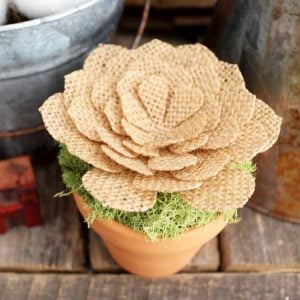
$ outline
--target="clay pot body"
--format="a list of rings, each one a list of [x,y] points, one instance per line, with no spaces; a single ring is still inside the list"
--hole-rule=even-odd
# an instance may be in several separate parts
[[[120,266],[129,272],[143,277],[154,278],[166,276],[173,274],[181,270],[189,262],[202,246],[217,235],[227,224],[223,217],[221,216],[209,224],[199,228],[188,230],[177,239],[169,240],[162,240],[154,242],[146,240],[145,235],[141,233],[134,231],[130,228],[114,221],[96,220],[91,224],[92,229],[100,236],[111,255]],[[76,204],[83,217],[87,217],[89,212],[84,202],[75,194],[74,196]]]

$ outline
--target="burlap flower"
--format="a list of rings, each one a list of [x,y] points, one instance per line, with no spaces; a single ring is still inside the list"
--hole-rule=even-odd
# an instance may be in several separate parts
[[[130,50],[114,45],[101,45],[89,55],[82,70],[76,71],[66,76],[64,93],[56,94],[49,98],[40,109],[47,129],[56,140],[66,145],[70,153],[95,167],[82,177],[83,186],[105,206],[126,211],[146,211],[154,205],[157,191],[166,192],[179,192],[188,203],[202,210],[222,211],[243,206],[254,191],[254,179],[251,174],[234,167],[235,164],[250,160],[256,155],[270,148],[277,139],[280,129],[281,120],[271,108],[248,91],[238,67],[218,60],[210,50],[200,44],[175,47],[157,40],[155,40],[135,50]]]

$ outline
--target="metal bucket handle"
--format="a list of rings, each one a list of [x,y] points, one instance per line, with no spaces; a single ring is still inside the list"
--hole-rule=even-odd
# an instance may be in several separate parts
[[[148,20],[151,3],[151,0],[145,0],[144,2],[144,6],[141,20],[135,37],[131,46],[132,50],[133,49],[137,48],[140,43],[142,37]],[[45,129],[45,125],[40,125],[38,126],[33,128],[29,128],[13,131],[6,131],[0,132],[0,138],[11,138],[29,135],[34,133],[39,132]]]

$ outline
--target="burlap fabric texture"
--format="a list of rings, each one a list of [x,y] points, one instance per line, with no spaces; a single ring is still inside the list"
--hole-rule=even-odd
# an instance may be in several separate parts
[[[98,200],[105,206],[126,211],[146,211],[155,204],[157,192],[178,192],[191,205],[203,211],[223,211],[243,206],[252,194],[255,187],[254,177],[246,171],[233,167],[238,163],[250,160],[259,153],[267,150],[275,143],[280,131],[281,119],[270,107],[247,90],[242,76],[237,66],[218,60],[211,51],[201,44],[174,47],[159,40],[154,40],[134,50],[130,50],[114,45],[101,45],[88,56],[82,70],[76,71],[66,76],[64,93],[55,94],[47,100],[40,109],[47,130],[58,141],[66,145],[70,153],[95,167],[82,177],[83,186]]]

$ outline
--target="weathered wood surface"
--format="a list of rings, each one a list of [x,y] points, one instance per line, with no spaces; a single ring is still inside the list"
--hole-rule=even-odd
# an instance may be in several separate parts
[[[91,230],[90,229],[89,238],[89,250],[91,267],[94,271],[99,272],[107,273],[114,272],[121,272],[122,270],[114,261],[113,259],[108,252],[104,245],[102,241],[98,235]]]
[[[300,271],[300,225],[279,220],[256,212],[248,208],[243,208],[240,212],[242,221],[235,225],[229,226],[222,232],[220,241],[222,260],[222,268],[227,271]]]
[[[53,164],[35,166],[37,186],[37,190],[41,207],[43,225],[31,228],[21,227],[17,227],[13,228],[5,234],[0,236],[0,270],[35,271],[84,271],[83,264],[84,257],[80,226],[78,215],[73,202],[70,198],[53,198],[54,194],[64,189],[63,185],[60,178],[60,172],[56,162],[51,163]]]
[[[212,241],[205,245],[203,247],[187,266],[184,268],[182,272],[192,272],[211,271],[215,271],[219,269],[220,261],[217,238],[212,240]],[[116,264],[109,254],[100,238],[93,232],[91,230],[90,235],[90,260],[92,269],[97,272],[109,273],[114,272],[123,272]]]
[[[174,16],[173,21],[174,25],[177,26],[209,26],[212,20],[212,15],[210,14],[206,14],[208,15],[193,15],[189,16],[183,15]]]
[[[182,271],[183,272],[194,272],[213,271],[217,271],[220,265],[220,257],[218,245],[218,240],[219,239],[215,238],[203,246],[196,255],[191,261]]]
[[[235,274],[181,274],[164,279],[154,280],[143,279],[130,275],[65,275],[43,274],[30,275],[26,274],[19,275],[6,273],[0,275],[0,300],[48,300],[77,299],[75,300],[90,299],[113,300],[124,299],[136,300],[145,299],[171,299],[180,299],[197,300],[201,299],[222,300],[295,300],[300,298],[300,274],[245,274],[241,273]]]
[[[216,2],[216,0],[151,0],[151,6],[157,8],[210,8],[214,6]],[[144,0],[126,0],[126,5],[140,6],[144,5]]]

